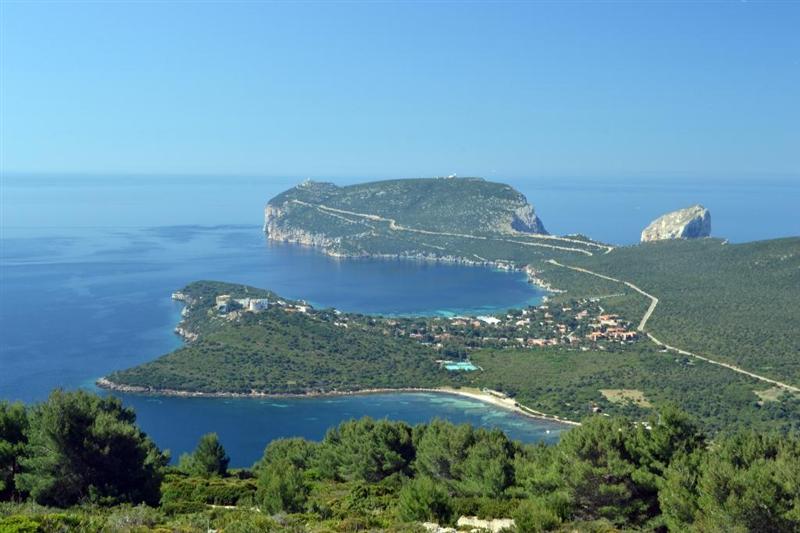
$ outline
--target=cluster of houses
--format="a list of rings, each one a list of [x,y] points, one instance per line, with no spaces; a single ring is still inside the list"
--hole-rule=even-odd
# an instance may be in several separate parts
[[[473,317],[457,316],[449,318],[420,319],[408,321],[387,321],[387,325],[394,326],[394,335],[405,336],[440,349],[455,343],[469,348],[488,347],[519,347],[536,348],[563,345],[580,347],[588,350],[592,345],[601,342],[628,342],[637,339],[637,332],[629,329],[630,325],[615,315],[605,313],[596,299],[585,299],[565,304],[547,304],[509,312],[505,315],[490,316],[484,315]]]
[[[597,322],[590,324],[591,332],[585,337],[593,342],[597,342],[600,340],[608,340],[627,341],[637,339],[638,333],[634,330],[627,329],[629,325],[621,320],[617,314],[604,314],[599,316]]]
[[[335,327],[346,328],[356,325],[381,328],[384,335],[410,338],[441,351],[448,361],[466,358],[466,350],[486,347],[495,348],[528,348],[533,349],[554,346],[565,346],[588,350],[599,344],[602,350],[607,343],[626,343],[638,339],[638,333],[617,315],[606,313],[596,299],[585,299],[564,303],[550,303],[510,311],[503,315],[492,315],[414,318],[382,318],[345,314],[335,310],[316,311],[303,302],[290,303],[277,299],[271,301],[265,298],[233,298],[228,293],[216,296],[216,311],[232,320],[246,312],[258,313],[276,305],[288,313],[312,313],[320,319],[332,322]]]

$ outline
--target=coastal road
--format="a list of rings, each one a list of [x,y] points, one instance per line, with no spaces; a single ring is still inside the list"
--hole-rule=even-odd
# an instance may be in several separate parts
[[[648,339],[660,347],[679,354],[692,357],[730,370],[773,385],[795,393],[800,393],[800,388],[795,386],[753,373],[735,365],[730,364],[691,352],[669,345],[658,339],[650,333],[645,331],[645,327],[657,306],[659,302],[658,298],[653,295],[646,292],[632,283],[592,271],[587,269],[563,264],[553,259],[545,261],[548,263],[556,266],[591,275],[607,280],[623,284],[646,297],[650,299],[650,305],[641,320],[637,330],[646,334]]]
[[[368,220],[388,223],[389,230],[410,232],[428,235],[464,238],[469,239],[506,242],[528,246],[540,247],[580,253],[590,256],[594,255],[591,251],[581,248],[514,239],[447,232],[438,232],[413,228],[400,224],[394,219],[372,214],[355,212],[331,207],[320,204],[314,204],[294,199],[293,203],[316,209],[330,215],[344,215],[357,217]],[[532,238],[580,245],[602,249],[606,253],[612,251],[613,247],[596,243],[549,235],[532,235],[520,233],[520,235],[528,239]]]
[[[644,291],[635,285],[629,282],[591,271],[587,269],[562,264],[555,260],[552,259],[545,261],[553,265],[588,274],[614,282],[620,283],[625,285],[637,292],[650,299],[650,304],[637,327],[638,331],[643,332],[647,323],[659,302],[658,298]]]

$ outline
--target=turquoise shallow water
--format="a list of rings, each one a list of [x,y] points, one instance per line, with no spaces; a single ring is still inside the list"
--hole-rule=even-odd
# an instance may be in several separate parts
[[[148,361],[181,345],[172,331],[180,318],[181,304],[170,299],[170,293],[197,279],[212,279],[246,283],[270,289],[289,298],[302,298],[320,306],[335,306],[348,311],[390,314],[427,313],[477,313],[533,303],[541,298],[520,273],[495,272],[484,268],[374,260],[345,261],[332,259],[310,249],[266,242],[260,228],[251,226],[171,227],[132,229],[59,229],[56,237],[29,232],[3,239],[3,296],[0,300],[0,321],[3,327],[0,397],[30,401],[43,398],[54,387],[74,388],[112,371]]]
[[[480,314],[538,302],[541,297],[520,275],[481,268],[394,261],[338,261],[299,247],[266,243],[260,228],[263,203],[300,179],[207,178],[1,177],[0,216],[0,399],[39,401],[53,388],[92,387],[93,380],[111,371],[148,361],[181,345],[172,331],[180,316],[180,305],[168,298],[171,292],[196,279],[214,279],[252,284],[323,306],[335,306],[348,311],[390,314]],[[536,421],[468,399],[430,393],[285,400],[154,398],[123,395],[124,402],[137,408],[141,425],[176,456],[193,447],[200,433],[218,431],[237,466],[252,463],[270,439],[294,434],[319,439],[328,427],[346,419],[365,415],[420,422],[436,417],[501,429],[524,441],[556,439],[560,428],[548,422]],[[542,180],[511,182],[527,195],[552,233],[581,232],[612,243],[633,244],[644,224],[664,212],[700,201],[712,210],[713,234],[736,242],[800,234],[795,212],[800,186],[798,180],[702,182],[695,180],[640,180],[635,182],[576,180]]]
[[[518,273],[505,273],[484,268],[374,260],[340,261],[298,246],[267,243],[259,226],[174,226],[149,228],[15,228],[4,232],[2,263],[3,278],[0,317],[3,332],[0,356],[0,399],[40,401],[54,388],[92,388],[95,379],[113,370],[145,362],[181,346],[172,330],[180,318],[181,304],[170,299],[171,292],[196,279],[214,279],[246,283],[271,289],[290,298],[302,298],[320,306],[334,306],[350,311],[389,314],[474,314],[539,302],[541,295]],[[122,394],[125,403],[136,408],[141,426],[163,447],[171,449],[175,457],[194,447],[200,434],[217,431],[236,465],[250,465],[261,453],[266,443],[275,438],[297,435],[321,439],[327,428],[349,418],[367,416],[421,422],[436,417],[490,427],[500,427],[517,438],[532,441],[557,436],[557,426],[533,421],[477,402],[430,395],[405,394],[358,396],[330,399],[290,399],[284,400],[152,398]]]
[[[412,424],[425,422],[437,418],[484,427],[499,427],[513,438],[527,442],[543,441],[555,443],[565,426],[551,422],[535,420],[474,400],[446,394],[418,393],[399,393],[395,394],[377,394],[301,399],[255,399],[243,398],[227,399],[151,397],[123,395],[124,401],[135,408],[144,426],[160,445],[175,452],[188,450],[195,446],[199,436],[213,428],[220,436],[236,465],[249,465],[261,456],[265,444],[275,438],[297,436],[318,440],[324,436],[326,429],[344,420],[365,416],[405,421]]]

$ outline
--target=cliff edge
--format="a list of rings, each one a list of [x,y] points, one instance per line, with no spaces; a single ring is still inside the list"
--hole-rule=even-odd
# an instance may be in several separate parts
[[[307,181],[276,196],[266,204],[264,230],[271,240],[299,243],[323,248],[333,255],[358,255],[393,254],[403,247],[403,253],[442,252],[433,241],[439,236],[534,235],[547,235],[544,225],[524,196],[510,186],[477,178],[433,178],[379,181],[342,187],[329,183]],[[387,248],[386,239],[394,242],[403,237],[405,242],[423,237],[425,243],[415,242],[412,250],[400,243]],[[376,245],[375,240],[381,240],[381,246]]]
[[[641,242],[646,242],[671,239],[689,239],[707,237],[711,234],[711,222],[709,210],[700,205],[696,205],[668,213],[651,222],[641,233]]]

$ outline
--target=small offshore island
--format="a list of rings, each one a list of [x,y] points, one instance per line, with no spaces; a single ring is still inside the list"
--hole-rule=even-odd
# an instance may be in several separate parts
[[[321,309],[258,288],[210,281],[194,282],[174,295],[186,303],[183,320],[176,330],[188,344],[154,361],[113,373],[97,382],[101,387],[147,394],[230,396],[314,395],[426,390],[468,395],[524,414],[569,422],[596,413],[646,418],[656,406],[672,403],[700,418],[711,431],[737,424],[783,430],[800,427],[800,361],[796,357],[800,332],[784,325],[798,322],[800,239],[792,238],[733,245],[719,239],[700,238],[710,231],[707,211],[658,219],[660,241],[620,248],[578,235],[550,236],[526,198],[509,186],[471,177],[381,181],[345,187],[308,181],[271,199],[265,210],[265,232],[269,239],[312,246],[332,256],[412,259],[482,265],[526,272],[531,282],[551,291],[544,305],[477,317],[381,317]],[[684,229],[700,219],[704,230],[692,233]]]
[[[800,1],[203,1],[0,1],[0,533],[800,533],[800,62]],[[383,180],[378,176],[424,176],[433,171],[447,176]]]

